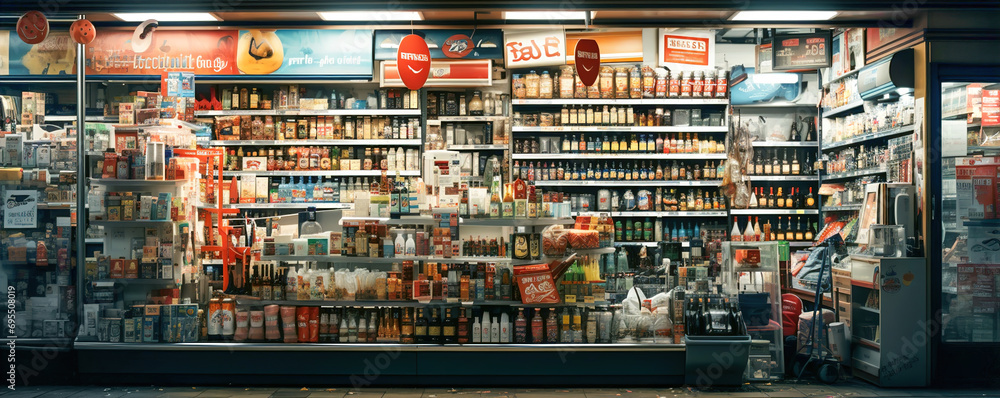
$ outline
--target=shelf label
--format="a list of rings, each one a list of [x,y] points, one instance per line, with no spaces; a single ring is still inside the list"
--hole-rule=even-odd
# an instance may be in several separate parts
[[[38,190],[8,190],[5,195],[3,215],[4,217],[4,228],[37,228],[37,222]]]

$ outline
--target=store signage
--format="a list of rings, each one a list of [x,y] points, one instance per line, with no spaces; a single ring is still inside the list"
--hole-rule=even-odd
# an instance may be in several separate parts
[[[981,125],[985,127],[990,126],[1000,126],[1000,90],[990,90],[984,89],[980,91],[982,94],[981,115]]]
[[[237,73],[235,58],[237,32],[232,30],[176,31],[160,30],[156,31],[156,42],[141,53],[134,52],[131,41],[134,31],[112,30],[102,32],[87,48],[86,56],[86,74],[91,75],[154,75],[158,77],[166,70],[179,70],[190,71],[199,75],[224,75]]]
[[[75,73],[76,44],[70,37],[68,31],[51,32],[41,44],[31,45],[21,41],[13,31],[0,31],[0,63],[0,74],[21,75],[70,75]]]
[[[661,29],[659,38],[660,60],[660,66],[674,67],[678,69],[688,69],[715,68],[714,56],[715,50],[714,33],[709,31],[695,30],[679,30]]]
[[[397,72],[404,85],[411,90],[417,90],[424,86],[426,82],[430,72],[431,61],[428,47],[424,39],[416,35],[408,35],[401,40],[397,52]]]
[[[429,66],[429,76],[423,86],[428,87],[475,87],[490,86],[492,82],[492,60],[432,60]],[[382,87],[402,87],[404,84],[396,61],[383,61],[381,70],[380,81]]]
[[[776,35],[773,41],[773,58],[772,69],[777,70],[792,70],[826,68],[831,66],[831,36],[829,32],[811,34],[793,35]]]
[[[296,29],[298,30],[270,30],[240,31],[237,60],[240,73],[258,75],[313,75],[357,77],[369,77],[373,70],[372,47],[373,30],[352,30]]]
[[[574,52],[574,59],[578,76],[580,77],[580,81],[586,86],[592,86],[596,81],[599,73],[601,62],[601,52],[597,41],[590,39],[584,39],[577,42]]]
[[[957,293],[964,297],[972,297],[971,312],[975,314],[996,314],[1000,305],[1000,286],[997,282],[997,278],[1000,277],[1000,264],[957,264]]]
[[[408,30],[375,30],[375,41],[374,60],[395,60],[398,46],[403,37],[413,34],[423,37],[429,49],[432,59],[498,59],[504,57],[501,47],[503,40],[503,31],[499,29],[477,29],[473,30],[445,29]]]
[[[643,62],[642,35],[642,30],[629,30],[630,31],[594,32],[566,33],[567,50],[571,53],[575,53],[575,49],[579,41],[587,39],[596,41],[601,51],[601,61],[605,63],[614,62]],[[569,58],[566,63],[573,63],[575,59]]]
[[[4,223],[4,228],[37,228],[37,216],[38,194],[38,190],[8,190],[4,196],[4,205],[3,209]]]
[[[564,30],[543,30],[539,31],[522,31],[507,33],[505,40],[505,64],[507,68],[521,68],[547,66],[562,65],[566,64],[566,39]]]
[[[768,43],[755,46],[755,73],[768,73],[772,72],[772,45]]]

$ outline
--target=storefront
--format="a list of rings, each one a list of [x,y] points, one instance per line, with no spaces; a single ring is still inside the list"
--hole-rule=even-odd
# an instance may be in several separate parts
[[[199,383],[394,385],[737,384],[780,380],[801,367],[822,377],[851,374],[881,386],[920,386],[959,378],[985,381],[991,367],[961,368],[960,355],[997,349],[995,245],[996,126],[1000,126],[997,59],[988,59],[997,41],[985,10],[976,19],[928,2],[912,12],[875,2],[870,8],[789,12],[770,7],[641,10],[594,6],[591,11],[545,12],[542,3],[530,9],[415,9],[343,14],[318,6],[289,11],[256,4],[238,13],[191,4],[170,7],[190,14],[129,15],[113,4],[70,5],[41,15],[13,5],[0,39],[0,109],[4,113],[2,275],[8,287],[19,374],[26,383],[50,381],[74,372],[78,382]],[[808,335],[818,323],[823,337]]]

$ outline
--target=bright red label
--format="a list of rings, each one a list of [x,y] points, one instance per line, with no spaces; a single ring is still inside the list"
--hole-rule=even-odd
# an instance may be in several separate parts
[[[601,62],[600,57],[600,49],[597,41],[590,39],[582,39],[576,44],[574,57],[576,69],[582,83],[587,86],[592,86],[596,81],[599,74],[600,66]]]
[[[412,90],[418,90],[423,86],[428,78],[431,64],[430,59],[429,49],[423,38],[417,35],[412,34],[405,37],[400,41],[397,53],[397,61],[400,77],[406,87]]]
[[[449,58],[463,58],[469,54],[475,47],[473,41],[467,36],[463,34],[456,34],[445,40],[444,44],[441,48],[442,53]]]

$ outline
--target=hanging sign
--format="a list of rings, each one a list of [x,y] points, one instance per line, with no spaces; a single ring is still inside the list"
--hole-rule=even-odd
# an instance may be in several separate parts
[[[566,33],[567,50],[575,54],[575,47],[580,40],[591,39],[597,42],[601,50],[601,61],[605,63],[616,62],[643,62],[642,39],[642,30],[630,30],[626,31],[596,32]],[[567,59],[567,63],[573,63],[575,59]]]
[[[395,60],[400,40],[407,35],[416,34],[424,39],[428,47],[432,59],[498,59],[503,57],[502,49],[503,33],[501,29],[480,29],[470,30],[448,29],[430,29],[424,30],[417,29],[413,30],[376,30],[374,35],[375,41],[374,60]]]
[[[397,51],[397,68],[399,76],[405,86],[411,90],[417,90],[424,86],[430,73],[431,66],[429,50],[425,41],[420,36],[414,35],[408,35],[401,40]]]
[[[789,70],[814,69],[830,67],[832,55],[831,46],[831,35],[828,31],[819,33],[794,35],[775,35],[773,42],[773,70]]]
[[[373,69],[372,48],[372,30],[294,29],[296,30],[240,30],[236,63],[240,73],[254,75],[333,75],[355,77],[370,77]],[[163,31],[158,31],[157,36],[161,35]]]
[[[430,72],[423,87],[477,87],[490,86],[492,82],[492,60],[433,60],[429,65]],[[382,87],[399,87],[404,86],[396,61],[386,61],[382,63],[380,82]]]
[[[38,191],[34,190],[7,190],[5,196],[3,212],[4,220],[4,228],[37,228],[37,204]]]
[[[689,69],[706,69],[715,67],[715,52],[714,33],[701,30],[680,30],[660,29],[659,42],[660,56],[659,65],[675,68],[680,70]]]
[[[91,75],[155,75],[159,77],[165,70],[187,70],[199,75],[228,75],[237,74],[235,58],[237,30],[202,30],[180,31],[160,30],[156,31],[156,40],[142,52],[136,53],[132,42],[134,30],[115,30],[103,31],[88,45],[86,53],[86,74]]]
[[[507,33],[505,40],[505,67],[510,68],[519,68],[561,65],[566,64],[566,39],[564,30],[543,30],[541,31],[524,31]]]
[[[592,86],[596,81],[599,74],[601,59],[601,54],[599,46],[595,40],[589,39],[578,40],[574,52],[574,57],[577,73],[582,83],[586,86]]]

